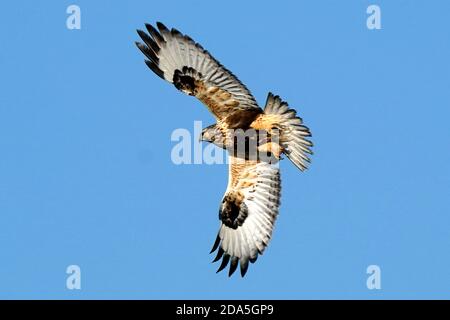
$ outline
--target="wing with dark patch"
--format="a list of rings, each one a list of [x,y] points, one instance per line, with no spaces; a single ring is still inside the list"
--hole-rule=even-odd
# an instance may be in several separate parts
[[[270,240],[280,204],[280,178],[279,169],[275,166],[265,162],[246,161],[240,158],[230,157],[229,178],[229,183],[219,210],[219,217],[221,225],[211,253],[217,250],[217,255],[213,262],[223,259],[217,272],[223,270],[230,263],[229,276],[233,274],[239,264],[242,277],[246,274],[249,262],[254,263],[258,256],[263,253]]]
[[[228,70],[223,66],[208,52],[186,35],[181,34],[178,30],[166,28],[163,24],[158,22],[156,28],[149,24],[146,24],[147,33],[141,30],[137,31],[144,43],[135,42],[137,46],[147,58],[146,63],[150,69],[160,77],[174,84],[176,88],[187,94],[195,96],[205,104],[217,119],[221,120],[237,111],[248,110],[258,110],[262,112],[248,89]]]

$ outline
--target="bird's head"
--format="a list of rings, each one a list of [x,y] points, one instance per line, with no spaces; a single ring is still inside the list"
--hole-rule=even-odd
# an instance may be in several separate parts
[[[219,128],[214,124],[203,129],[199,138],[200,141],[204,141],[207,142],[212,143],[222,148],[226,147],[225,146],[224,140],[225,140],[223,135]]]

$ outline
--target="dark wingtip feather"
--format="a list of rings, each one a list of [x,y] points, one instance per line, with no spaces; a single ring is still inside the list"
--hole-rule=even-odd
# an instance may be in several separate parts
[[[229,271],[228,276],[231,277],[231,276],[236,270],[238,265],[239,259],[236,257],[232,257],[234,258],[231,258],[230,268]]]
[[[215,242],[210,252],[210,254],[212,253],[216,250],[220,243],[220,238],[218,234],[215,241]]]
[[[149,60],[145,60],[146,65],[156,74],[160,77],[160,78],[165,79],[164,76],[164,72],[160,69],[159,68],[155,63]]]
[[[240,266],[241,276],[244,277],[248,269],[248,260],[241,260],[240,262]]]
[[[137,34],[141,37],[142,40],[144,40],[144,38],[146,35],[146,34],[143,30],[139,29],[136,29]]]
[[[156,24],[160,32],[170,32],[166,26],[162,23],[158,21]]]
[[[148,34],[143,31],[139,29],[138,28],[137,32],[140,37],[145,43],[155,54],[159,52],[160,48],[159,47],[156,43]]]
[[[165,42],[164,38],[161,35],[157,29],[150,24],[146,23],[145,25],[147,30],[152,37],[160,44]]]
[[[229,254],[225,254],[223,257],[222,263],[221,264],[219,268],[216,272],[217,273],[221,271],[227,266],[230,259],[230,255]]]
[[[172,28],[171,31],[172,35],[182,36],[181,32],[176,29],[177,28]]]
[[[141,48],[145,45],[137,41],[135,41],[135,44],[138,49],[145,54],[143,51],[143,48]]]
[[[190,42],[195,43],[195,42],[192,38],[187,35],[184,35],[184,38]]]
[[[213,263],[218,261],[222,256],[224,254],[224,250],[221,248],[219,248],[218,252],[214,260],[212,261]]]
[[[149,59],[157,65],[159,61],[159,59],[154,52],[145,45],[141,43],[137,42],[136,43],[137,46],[143,54]]]

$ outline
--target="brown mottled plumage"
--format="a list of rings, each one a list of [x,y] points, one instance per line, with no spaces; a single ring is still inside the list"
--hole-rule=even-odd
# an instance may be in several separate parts
[[[147,58],[146,65],[158,76],[171,83],[179,90],[200,100],[215,117],[217,123],[204,129],[201,138],[229,151],[229,174],[228,185],[219,209],[220,229],[211,252],[217,251],[216,261],[222,259],[218,272],[230,264],[229,275],[233,274],[239,264],[242,277],[246,274],[249,262],[253,263],[268,245],[278,213],[280,202],[280,175],[277,163],[283,153],[301,170],[306,170],[312,145],[308,139],[310,132],[296,112],[278,97],[269,93],[264,110],[260,108],[247,87],[200,45],[174,28],[170,30],[158,21],[156,28],[146,23],[147,33],[141,30],[137,31],[144,43],[135,42],[137,46]]]

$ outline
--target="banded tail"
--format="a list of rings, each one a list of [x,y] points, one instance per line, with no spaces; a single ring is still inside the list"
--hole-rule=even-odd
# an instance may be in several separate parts
[[[264,110],[264,114],[273,118],[274,124],[280,131],[280,144],[284,150],[283,151],[296,167],[303,171],[305,170],[310,162],[309,155],[313,154],[312,150],[310,149],[314,144],[306,138],[311,136],[310,129],[303,124],[303,120],[299,117],[294,109],[289,108],[288,103],[281,100],[280,96],[275,96],[269,92]]]

